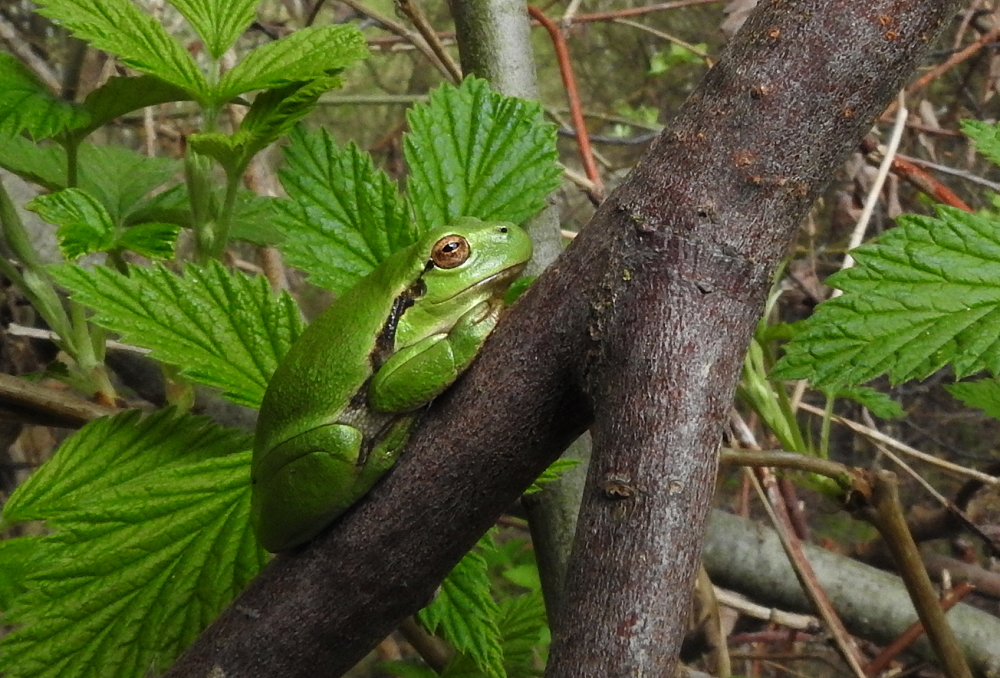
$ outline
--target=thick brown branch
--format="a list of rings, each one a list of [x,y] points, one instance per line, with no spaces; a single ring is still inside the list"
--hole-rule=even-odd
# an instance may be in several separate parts
[[[670,127],[559,260],[511,311],[466,377],[434,405],[399,464],[363,501],[302,552],[277,557],[167,675],[287,676],[342,673],[410,613],[428,601],[440,579],[560,450],[593,421],[595,449],[549,673],[559,677],[669,675],[679,645],[715,474],[719,437],[748,340],[758,317],[771,275],[801,217],[907,76],[957,3],[938,0],[802,0],[762,3]]]

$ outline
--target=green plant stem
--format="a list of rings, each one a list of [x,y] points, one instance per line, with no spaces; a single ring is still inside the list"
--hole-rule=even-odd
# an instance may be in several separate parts
[[[835,400],[832,393],[827,392],[823,416],[821,423],[821,436],[819,452],[823,459],[829,459],[829,444],[833,410]]]
[[[866,517],[880,532],[891,553],[929,639],[940,661],[946,675],[950,678],[973,678],[964,655],[939,603],[929,576],[923,564],[919,550],[907,526],[899,500],[897,478],[893,472],[882,470],[874,474],[872,510]]]
[[[66,187],[77,187],[79,179],[79,168],[78,155],[80,139],[68,139],[64,144],[64,148],[66,153],[67,168]]]
[[[0,182],[0,230],[6,243],[21,262],[25,269],[23,273],[4,257],[0,257],[0,272],[21,289],[33,306],[54,331],[63,339],[67,339],[70,328],[69,319],[53,285],[44,271],[42,262],[32,244],[22,221],[1,180]],[[60,348],[69,349],[69,344],[60,344]]]
[[[72,339],[75,352],[73,357],[87,382],[87,387],[97,393],[103,402],[114,403],[116,399],[116,392],[110,381],[106,368],[101,359],[103,355],[103,348],[99,351],[95,350],[94,338],[91,334],[91,327],[86,317],[85,308],[81,305],[70,300],[69,305],[72,322]],[[102,338],[104,333],[99,333]]]

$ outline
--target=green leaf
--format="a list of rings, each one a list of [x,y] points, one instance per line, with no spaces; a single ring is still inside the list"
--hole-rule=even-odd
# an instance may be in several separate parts
[[[571,459],[557,459],[548,467],[541,474],[523,494],[532,494],[541,490],[543,485],[558,480],[562,474],[576,466],[580,463],[579,460]]]
[[[29,520],[58,519],[65,510],[73,510],[94,494],[108,491],[130,480],[176,462],[193,463],[248,446],[248,434],[216,426],[209,418],[189,415],[179,416],[171,409],[164,409],[144,418],[139,410],[132,410],[110,417],[104,417],[89,423],[64,442],[53,456],[15,490],[3,508],[4,523],[15,524]]]
[[[33,570],[36,566],[34,562],[38,549],[38,544],[41,538],[34,536],[26,536],[0,540],[0,613],[7,612],[16,598],[25,592],[23,582],[27,574]]]
[[[418,237],[410,222],[405,204],[398,194],[395,183],[383,172],[376,169],[370,156],[351,144],[341,150],[326,131],[310,132],[298,127],[290,135],[290,143],[285,149],[286,167],[278,173],[290,199],[276,201],[277,213],[275,225],[282,233],[284,240],[278,245],[289,263],[309,273],[311,283],[340,293],[348,289],[391,254],[414,242]]]
[[[154,260],[169,260],[173,258],[176,242],[181,230],[179,226],[174,224],[153,222],[140,224],[127,229],[121,233],[116,243],[119,246],[125,248]]]
[[[972,382],[963,382],[944,386],[949,393],[960,400],[968,406],[983,410],[987,415],[995,419],[1000,419],[1000,382],[996,379],[983,379]]]
[[[121,335],[124,341],[151,349],[153,357],[178,367],[181,374],[196,382],[221,389],[225,397],[238,404],[258,408],[266,385],[278,363],[303,329],[296,305],[288,294],[272,295],[264,277],[251,278],[241,273],[229,273],[216,261],[205,267],[187,266],[182,279],[163,266],[144,267],[130,266],[127,276],[104,266],[89,270],[74,266],[53,267],[51,271],[57,282],[69,289],[73,298],[95,310],[94,322]]]
[[[884,419],[895,419],[902,418],[906,414],[901,405],[886,394],[869,387],[855,386],[838,389],[833,393],[834,397],[845,398],[855,401],[871,411],[875,416]]]
[[[432,633],[439,633],[458,651],[469,657],[483,674],[492,678],[505,678],[498,621],[500,614],[499,608],[490,596],[486,564],[482,556],[471,550],[462,559],[443,582],[438,594],[429,606],[418,612],[417,617],[421,624]]]
[[[255,49],[242,61],[224,75],[219,84],[215,99],[223,102],[249,91],[281,87],[298,82],[311,81],[325,76],[334,74],[356,60],[366,58],[369,54],[364,37],[356,27],[342,24],[308,27],[294,32],[278,40]]]
[[[53,19],[81,39],[90,43],[93,47],[119,56],[123,63],[136,70],[156,76],[166,82],[186,90],[201,102],[205,100],[209,86],[188,51],[169,35],[163,26],[152,17],[140,10],[132,0],[37,0],[39,14]]]
[[[249,435],[229,435],[230,446],[191,450],[188,426],[205,427],[201,418],[183,416],[173,419],[174,438],[166,434],[143,451],[157,458],[175,457],[178,461],[145,469],[137,475],[89,488],[73,505],[61,501],[57,516],[47,520],[54,533],[40,542],[34,568],[22,580],[26,591],[17,597],[3,621],[20,625],[0,642],[0,670],[11,678],[56,677],[134,678],[162,671],[261,569],[267,557],[256,544],[249,526]],[[120,439],[133,446],[135,416],[128,412],[102,424],[106,435],[74,450],[89,465],[114,472]]]
[[[192,100],[194,96],[189,90],[172,84],[152,75],[133,77],[112,76],[105,83],[89,93],[83,104],[84,109],[91,113],[91,122],[78,133],[83,136],[111,121],[128,113],[150,106],[171,102]]]
[[[541,652],[546,645],[545,641],[547,633],[544,602],[539,591],[529,593],[505,600],[500,607],[500,619],[498,627],[502,637],[503,665],[507,678],[532,678],[543,675]],[[479,678],[484,674],[468,655],[458,654],[448,665],[440,678]]]
[[[45,220],[58,226],[57,235],[61,252],[67,259],[72,260],[87,254],[106,251],[114,246],[114,236],[115,228],[110,216],[98,200],[86,192],[76,188],[68,188],[57,192],[36,197],[26,205],[26,209],[36,212]]]
[[[1000,165],[1000,129],[995,125],[973,120],[961,120],[962,132],[972,139],[977,151],[995,164]]]
[[[196,151],[213,158],[221,164],[230,177],[240,177],[255,154],[287,133],[299,120],[310,112],[321,95],[333,88],[341,86],[341,79],[336,76],[324,76],[313,81],[296,83],[265,91],[258,94],[235,134],[229,135],[214,133],[195,134],[188,137],[189,146]]]
[[[26,130],[35,139],[52,137],[67,129],[84,126],[90,121],[90,114],[75,104],[62,100],[45,85],[25,66],[12,56],[0,52],[0,129],[13,136]]]
[[[180,161],[168,158],[152,158],[121,146],[82,144],[79,151],[80,171],[80,186],[99,199],[108,211],[116,225],[123,223],[131,211],[152,191],[160,187],[178,173],[182,166]]]
[[[457,88],[446,84],[431,93],[429,105],[416,105],[407,113],[411,132],[405,139],[405,155],[411,173],[407,183],[411,203],[421,229],[448,223],[461,216],[510,221],[519,224],[543,208],[546,195],[559,186],[561,171],[556,164],[555,127],[543,122],[541,104],[502,96],[490,90],[487,81],[469,77]]]
[[[786,354],[771,372],[774,379],[811,379],[816,386],[839,386],[863,383],[887,372],[893,384],[926,377],[950,363],[959,377],[983,370],[1000,373],[1000,229],[997,222],[952,208],[940,207],[937,218],[911,215],[898,218],[899,226],[883,235],[878,243],[862,246],[852,252],[858,264],[829,278],[828,283],[843,290],[844,294],[821,304],[814,315],[804,322],[803,330],[786,347]]]
[[[214,59],[218,59],[235,43],[238,38],[254,20],[256,15],[255,10],[259,0],[168,0],[183,15],[202,39],[208,51]]]
[[[37,184],[51,191],[65,188],[67,175],[65,150],[55,145],[41,146],[21,136],[9,136],[0,134],[0,167],[19,176],[26,181]]]

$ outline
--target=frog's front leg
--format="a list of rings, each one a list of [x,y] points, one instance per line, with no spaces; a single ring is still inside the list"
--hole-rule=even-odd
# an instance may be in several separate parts
[[[498,321],[503,304],[494,299],[479,304],[462,316],[447,333],[435,334],[396,352],[374,375],[369,388],[369,404],[374,409],[386,412],[406,412],[420,407],[442,392],[467,368]]]

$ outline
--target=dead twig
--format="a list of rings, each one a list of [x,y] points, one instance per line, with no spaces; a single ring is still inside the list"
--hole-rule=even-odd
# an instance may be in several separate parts
[[[947,676],[951,678],[972,678],[971,672],[960,647],[939,603],[929,576],[922,562],[919,550],[910,533],[899,501],[897,477],[892,471],[879,470],[875,473],[873,479],[873,502],[870,510],[863,514],[878,529],[892,554],[898,571],[909,593],[919,618]]]

